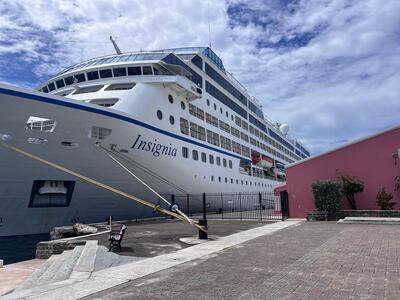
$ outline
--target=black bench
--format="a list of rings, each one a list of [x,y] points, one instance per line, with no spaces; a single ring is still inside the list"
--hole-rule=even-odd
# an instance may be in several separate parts
[[[328,212],[326,211],[312,211],[314,212],[307,213],[306,217],[307,221],[314,221],[323,220],[327,221],[328,219]]]
[[[109,238],[109,243],[108,247],[109,251],[115,246],[117,246],[121,252],[121,243],[125,232],[127,228],[127,226],[126,225],[122,225],[120,229],[121,230],[111,230]]]

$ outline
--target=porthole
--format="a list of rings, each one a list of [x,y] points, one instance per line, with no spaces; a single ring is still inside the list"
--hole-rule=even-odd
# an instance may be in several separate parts
[[[217,110],[217,106],[214,102],[213,108],[214,106],[214,110]]]
[[[224,109],[220,108],[220,113],[223,114],[223,110]]]
[[[210,100],[208,99],[206,100],[207,106],[210,106]]]
[[[235,116],[231,115],[231,120],[234,121],[234,117]]]
[[[162,120],[163,115],[162,114],[161,110],[157,110],[157,116],[159,120]]]
[[[173,116],[172,115],[169,117],[169,121],[171,125],[175,125],[174,124],[175,121]]]
[[[173,102],[173,96],[169,94],[168,97],[169,102],[172,104]]]
[[[181,102],[181,106],[182,110],[185,110],[186,106],[184,102],[182,100]]]
[[[226,117],[229,118],[229,115],[227,110],[226,113]]]

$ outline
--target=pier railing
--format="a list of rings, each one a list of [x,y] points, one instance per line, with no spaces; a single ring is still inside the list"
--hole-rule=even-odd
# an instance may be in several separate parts
[[[243,220],[247,219],[270,220],[285,220],[288,216],[286,212],[287,203],[281,203],[281,198],[276,196],[271,192],[254,192],[250,193],[211,193],[195,194],[173,194],[161,195],[172,203],[178,204],[181,211],[194,218],[202,218],[205,212],[207,219],[238,219]],[[282,210],[282,205],[284,209]]]

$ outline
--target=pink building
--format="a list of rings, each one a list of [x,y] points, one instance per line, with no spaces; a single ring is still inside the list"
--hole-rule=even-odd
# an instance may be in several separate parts
[[[400,209],[400,192],[394,190],[395,177],[400,175],[400,125],[374,135],[358,140],[316,156],[307,159],[300,162],[289,165],[286,170],[286,185],[275,188],[275,193],[285,190],[288,192],[289,204],[289,213],[290,217],[305,217],[306,213],[312,211],[314,208],[311,190],[311,185],[314,181],[321,180],[332,180],[337,178],[338,174],[356,176],[360,178],[364,183],[364,191],[360,193],[356,194],[356,203],[358,209],[367,209],[372,210],[380,208],[376,205],[376,195],[381,188],[385,188],[386,192],[390,193],[394,196],[393,200],[397,202],[395,209]],[[346,199],[342,200],[342,209],[350,209]]]

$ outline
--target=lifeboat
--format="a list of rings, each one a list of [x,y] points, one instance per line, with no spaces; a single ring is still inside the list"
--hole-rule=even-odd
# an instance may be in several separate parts
[[[273,167],[273,163],[272,159],[266,156],[262,155],[261,159],[259,163],[260,166],[264,168],[269,168]]]

